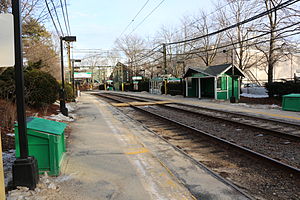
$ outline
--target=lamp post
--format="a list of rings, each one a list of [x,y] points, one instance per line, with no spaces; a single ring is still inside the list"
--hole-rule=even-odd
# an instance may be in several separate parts
[[[76,97],[75,86],[75,81],[74,72],[75,62],[81,62],[81,60],[79,59],[71,59],[72,65],[72,83],[73,93],[74,97]]]
[[[65,95],[64,78],[64,70],[63,53],[63,41],[70,42],[75,42],[76,40],[76,36],[66,36],[64,37],[60,37],[60,41],[61,55],[61,76],[62,82],[60,92],[60,110],[63,115],[68,116],[68,109],[66,108],[65,99]]]
[[[13,0],[12,3],[12,11],[14,19],[14,40],[15,62],[15,72],[16,98],[17,110],[18,130],[19,142],[20,156],[14,162],[12,167],[13,183],[13,187],[20,186],[25,186],[31,189],[35,189],[37,182],[38,184],[39,179],[37,161],[33,156],[29,156],[28,153],[27,125],[25,108],[24,91],[23,61],[22,40],[22,31],[20,11],[20,0]]]

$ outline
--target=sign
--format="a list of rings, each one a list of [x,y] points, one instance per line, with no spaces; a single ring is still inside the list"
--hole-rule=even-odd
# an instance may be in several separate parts
[[[11,14],[0,14],[0,61],[0,67],[10,67],[15,65],[14,45],[14,36],[13,19],[13,15]]]
[[[77,78],[91,78],[92,77],[92,73],[90,72],[75,72],[74,75],[75,80]]]
[[[134,76],[133,75],[132,80],[142,80],[142,76]]]

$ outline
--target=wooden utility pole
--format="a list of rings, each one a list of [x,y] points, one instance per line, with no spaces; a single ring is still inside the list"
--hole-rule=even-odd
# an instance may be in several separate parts
[[[167,72],[167,59],[166,48],[166,44],[165,43],[161,45],[163,45],[163,53],[164,67],[164,73],[166,76]]]
[[[163,55],[164,69],[164,75],[167,75],[167,58],[166,49],[166,45],[165,43],[161,44],[163,45]],[[164,84],[165,90],[165,95],[167,95],[167,77],[165,76]]]
[[[71,76],[72,72],[71,57],[70,47],[71,49],[70,44],[70,42],[67,42],[67,50],[68,60],[69,74],[69,83],[71,83],[72,75]]]

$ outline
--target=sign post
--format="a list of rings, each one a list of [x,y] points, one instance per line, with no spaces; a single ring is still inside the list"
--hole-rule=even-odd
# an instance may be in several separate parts
[[[0,14],[0,28],[1,26],[0,35],[0,67],[11,67],[15,65],[14,50],[14,38],[13,19],[13,15],[11,14]]]

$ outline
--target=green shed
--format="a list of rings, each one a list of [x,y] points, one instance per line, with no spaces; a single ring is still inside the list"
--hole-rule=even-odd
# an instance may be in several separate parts
[[[198,67],[188,67],[188,68],[184,76],[186,84],[186,97],[209,98],[213,98],[219,100],[228,100],[232,95],[233,92],[236,99],[240,99],[240,81],[241,77],[245,77],[244,73],[237,67],[231,64],[225,64],[221,65],[210,66]]]
[[[29,156],[34,156],[38,162],[39,174],[46,172],[50,175],[59,175],[61,163],[63,159],[64,153],[66,152],[65,139],[64,131],[67,125],[64,123],[43,119],[44,118],[28,117],[27,120],[27,128],[28,146]],[[15,139],[16,153],[16,157],[20,157],[19,139],[18,130],[18,126],[16,123],[15,128]]]

